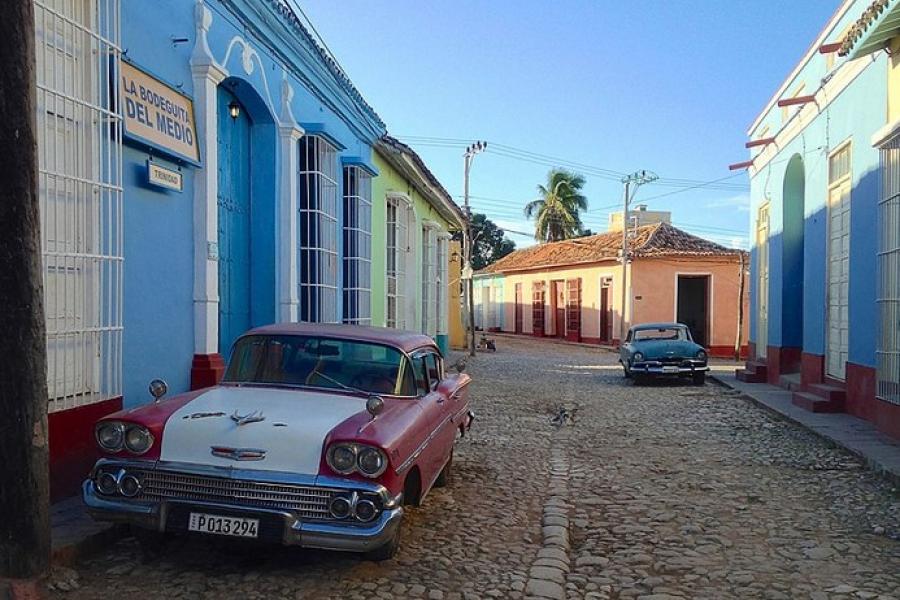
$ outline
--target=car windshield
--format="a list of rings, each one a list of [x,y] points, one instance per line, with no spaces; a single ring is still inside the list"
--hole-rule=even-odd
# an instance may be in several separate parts
[[[383,345],[359,341],[295,335],[255,335],[242,338],[235,344],[230,363],[223,379],[224,383],[305,386],[320,388],[350,389],[367,393],[408,396],[415,395],[415,386],[406,358],[399,350]]]
[[[660,327],[662,328],[644,329],[634,331],[634,338],[636,341],[647,340],[688,340],[686,330],[682,327]]]

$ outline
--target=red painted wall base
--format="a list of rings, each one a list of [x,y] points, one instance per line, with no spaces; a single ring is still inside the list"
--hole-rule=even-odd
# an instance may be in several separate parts
[[[721,358],[734,358],[734,346],[710,346],[708,349],[710,357]],[[749,349],[746,345],[740,348],[740,358],[746,360],[749,355]]]
[[[872,367],[860,365],[848,362],[846,366],[846,408],[848,413],[871,422],[881,431],[900,440],[900,407],[877,398],[876,369]]]
[[[94,425],[100,418],[122,409],[122,397],[71,409],[48,414],[50,490],[52,502],[74,495],[79,489],[99,455],[94,438]]]
[[[565,339],[568,341],[573,342],[580,342],[581,340],[580,332],[567,332],[566,335]]]
[[[801,357],[801,384],[804,388],[808,385],[822,383],[824,374],[824,355],[820,355],[802,352]]]
[[[225,369],[225,364],[221,355],[217,353],[212,354],[195,354],[191,366],[191,390],[201,389],[215,385],[222,379]]]
[[[802,349],[798,347],[789,347],[767,346],[767,364],[768,382],[774,385],[778,385],[781,375],[791,373],[796,373],[801,371],[802,356]]]

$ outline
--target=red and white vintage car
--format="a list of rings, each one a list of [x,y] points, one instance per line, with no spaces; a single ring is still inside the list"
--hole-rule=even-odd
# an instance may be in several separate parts
[[[455,441],[468,430],[474,417],[469,408],[467,374],[445,374],[443,358],[430,337],[398,330],[344,325],[286,324],[253,329],[237,340],[223,380],[218,386],[163,399],[165,384],[157,379],[151,386],[156,403],[109,415],[96,424],[96,441],[106,457],[99,460],[83,486],[83,498],[94,519],[124,522],[161,533],[189,532],[254,539],[313,548],[364,552],[375,561],[392,557],[399,546],[403,504],[419,504],[432,487],[445,484],[451,468]]]

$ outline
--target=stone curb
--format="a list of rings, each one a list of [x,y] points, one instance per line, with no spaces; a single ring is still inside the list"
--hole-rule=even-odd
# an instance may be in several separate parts
[[[717,384],[723,387],[740,393],[740,397],[748,400],[756,406],[766,410],[780,419],[798,426],[815,435],[831,446],[842,449],[861,459],[869,469],[895,486],[900,487],[900,473],[889,468],[876,459],[857,448],[850,447],[840,440],[803,422],[802,420],[785,413],[742,390],[729,384],[726,380],[721,379],[711,371],[708,376]]]
[[[130,533],[126,525],[114,525],[85,535],[76,540],[54,546],[51,553],[51,563],[56,566],[72,566],[81,560],[107,549],[116,542]]]
[[[570,546],[568,510],[572,507],[567,503],[568,491],[569,464],[565,448],[553,447],[551,451],[549,488],[552,493],[543,505],[541,526],[542,536],[542,546],[531,566],[525,590],[525,598],[537,600],[566,600],[566,579],[570,570],[569,551]],[[567,432],[561,431],[556,438],[568,438]]]

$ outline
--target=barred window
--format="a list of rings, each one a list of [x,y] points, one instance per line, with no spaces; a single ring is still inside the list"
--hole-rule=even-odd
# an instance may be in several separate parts
[[[900,136],[886,143],[881,150],[882,192],[878,208],[879,233],[878,238],[878,288],[877,301],[880,319],[880,332],[876,354],[877,366],[877,396],[888,402],[900,405]]]
[[[436,295],[437,265],[437,247],[436,232],[433,226],[428,225],[422,228],[422,324],[421,332],[433,337],[437,335],[437,299]]]
[[[307,135],[299,140],[300,151],[299,156],[298,216],[299,320],[305,322],[337,322],[337,262],[338,258],[337,221],[338,198],[337,173],[337,149],[321,136]]]
[[[50,413],[121,396],[122,392],[122,135],[121,116],[115,112],[120,51],[118,0],[43,0],[35,2],[35,22],[39,185],[48,364],[47,377]]]
[[[371,324],[371,176],[364,170],[356,166],[344,167],[343,178],[344,212],[343,245],[344,254],[343,265],[344,323]]]
[[[386,208],[386,234],[387,239],[386,258],[386,326],[403,330],[406,326],[403,310],[406,282],[405,263],[406,265],[407,233],[406,219],[403,214],[406,208],[400,199],[388,197]]]

